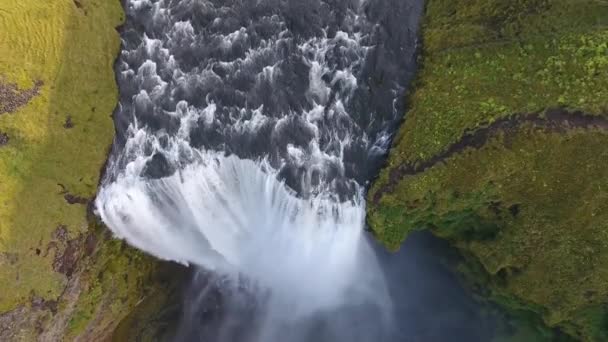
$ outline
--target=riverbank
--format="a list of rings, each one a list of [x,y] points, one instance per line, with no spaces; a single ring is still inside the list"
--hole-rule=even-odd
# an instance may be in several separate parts
[[[0,340],[52,340],[69,339],[82,340],[101,339],[111,334],[114,326],[133,309],[136,304],[162,285],[155,277],[157,262],[111,238],[106,230],[97,224],[88,207],[96,192],[101,168],[104,164],[114,135],[114,127],[111,114],[117,104],[118,92],[114,76],[113,63],[119,51],[120,41],[115,29],[125,18],[119,1],[83,0],[57,0],[44,2],[27,0],[0,3],[0,101],[0,274]]]
[[[466,260],[459,267],[464,279],[484,296],[524,317],[541,320],[546,326],[558,329],[574,339],[598,341],[608,338],[604,322],[608,320],[605,264],[608,258],[607,236],[608,156],[605,148],[608,138],[605,128],[608,88],[608,5],[596,1],[526,0],[506,3],[498,1],[453,1],[429,0],[423,25],[422,67],[410,98],[411,108],[396,139],[387,164],[369,193],[369,221],[377,237],[390,248],[397,248],[412,231],[426,229],[447,240],[461,252]],[[541,333],[548,339],[555,338],[551,333]]]

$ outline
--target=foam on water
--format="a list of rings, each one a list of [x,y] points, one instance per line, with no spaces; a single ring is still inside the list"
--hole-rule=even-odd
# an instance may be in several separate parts
[[[391,303],[373,252],[363,234],[365,215],[364,186],[388,147],[393,130],[403,111],[402,95],[413,70],[417,20],[422,8],[420,1],[390,0],[387,5],[377,1],[268,0],[244,1],[193,0],[131,0],[127,2],[127,22],[123,31],[123,51],[116,68],[122,97],[115,118],[118,135],[96,203],[98,215],[119,238],[159,258],[192,264],[228,277],[233,285],[241,275],[248,279],[249,289],[263,299],[264,313],[275,322],[287,322],[345,306],[371,305],[388,314]],[[258,341],[274,341],[267,329],[259,335]]]
[[[103,188],[97,197],[97,207],[101,217],[117,236],[125,239],[131,244],[160,258],[186,263],[192,263],[220,272],[230,274],[241,273],[256,281],[259,286],[271,290],[272,296],[283,302],[290,302],[293,315],[308,314],[316,310],[332,308],[344,303],[345,296],[367,300],[382,292],[382,278],[369,247],[361,237],[364,220],[364,202],[360,196],[343,203],[321,194],[304,200],[277,180],[276,173],[266,163],[221,156],[215,153],[199,153],[196,161],[169,177],[149,180],[134,173],[120,176],[116,181]]]

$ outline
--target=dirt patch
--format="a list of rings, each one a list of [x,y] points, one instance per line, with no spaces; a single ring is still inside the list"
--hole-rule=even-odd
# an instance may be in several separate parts
[[[70,129],[74,127],[74,124],[71,116],[69,115],[68,115],[63,125],[64,128],[66,129]]]
[[[68,240],[69,235],[67,227],[64,225],[59,225],[52,234],[53,241],[49,242],[44,256],[48,255],[51,249],[55,249],[55,255],[53,263],[53,268],[56,272],[64,274],[69,278],[75,271],[80,260],[84,257],[89,257],[95,252],[97,245],[97,238],[94,233],[80,234],[76,238]]]
[[[2,78],[0,78],[0,114],[7,113],[12,113],[29,102],[33,98],[38,95],[43,84],[40,80],[35,82],[34,87],[24,90],[19,89],[16,84],[7,82]]]
[[[53,269],[57,272],[61,273],[67,276],[68,278],[71,277],[75,270],[80,257],[79,251],[81,246],[82,240],[81,238],[76,238],[67,242],[66,247],[61,254],[56,255],[53,264]]]
[[[593,129],[608,130],[608,119],[600,116],[594,116],[578,111],[572,112],[562,108],[556,108],[541,112],[516,115],[497,120],[473,131],[467,132],[455,143],[449,146],[444,152],[424,161],[413,163],[405,163],[391,170],[389,174],[389,181],[380,188],[373,196],[373,202],[377,204],[384,193],[389,192],[396,183],[404,177],[419,174],[438,164],[443,162],[466,149],[480,149],[493,137],[503,132],[507,138],[513,135],[524,125],[529,125],[535,128],[550,132],[565,133],[573,129]]]
[[[0,266],[3,265],[13,265],[17,263],[19,259],[18,254],[14,253],[4,252],[0,252]]]
[[[4,145],[8,144],[9,140],[9,136],[5,133],[4,132],[0,132],[0,147],[4,146]]]
[[[85,256],[91,256],[94,252],[96,250],[97,242],[97,237],[93,234],[88,234],[85,240]]]
[[[46,300],[43,298],[38,296],[34,296],[31,301],[31,305],[32,309],[41,310],[48,310],[55,314],[57,313],[58,303],[56,300]]]
[[[56,230],[52,233],[51,237],[61,242],[66,242],[68,237],[68,230],[66,226],[62,224],[61,224],[57,226]]]
[[[52,249],[57,257],[61,248],[65,246],[68,239],[69,234],[66,225],[59,224],[56,229],[51,235],[53,241],[49,242],[46,247],[43,257],[47,257]]]

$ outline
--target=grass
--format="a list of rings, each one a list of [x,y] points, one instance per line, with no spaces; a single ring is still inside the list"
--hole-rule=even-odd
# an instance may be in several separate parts
[[[431,229],[436,235],[448,239],[482,265],[489,278],[482,283],[496,301],[516,309],[520,309],[505,299],[521,304],[524,308],[535,307],[548,326],[559,327],[576,337],[592,340],[588,330],[599,330],[603,334],[608,333],[608,326],[588,326],[578,313],[605,303],[608,298],[608,270],[604,267],[608,262],[608,152],[605,147],[608,142],[608,132],[578,130],[564,135],[556,133],[545,134],[522,128],[521,132],[509,138],[509,147],[505,146],[505,136],[497,137],[480,150],[469,150],[421,174],[409,177],[396,184],[391,193],[384,196],[378,205],[371,206],[369,220],[379,239],[392,248],[397,248],[409,232],[419,229]]]
[[[39,94],[15,112],[0,114],[0,130],[9,136],[9,143],[0,147],[0,290],[0,314],[19,307],[30,307],[33,298],[39,298],[48,304],[57,301],[58,313],[44,316],[40,326],[49,330],[57,329],[60,335],[51,338],[70,338],[83,335],[93,339],[109,334],[113,328],[154,286],[152,275],[156,263],[142,254],[128,248],[121,242],[105,238],[102,230],[87,219],[87,205],[67,203],[62,192],[64,187],[72,195],[84,198],[94,197],[114,131],[111,114],[117,102],[118,93],[113,71],[113,63],[119,48],[119,36],[115,29],[124,19],[120,1],[94,0],[58,0],[46,1],[25,0],[0,2],[0,80],[16,84],[22,89],[29,89],[38,81],[44,82]],[[77,242],[75,273],[69,276],[56,272],[54,264],[67,248],[66,240]],[[36,326],[28,326],[14,335],[27,339],[37,337]],[[86,236],[96,236],[97,246],[92,256],[86,253]],[[67,236],[60,238],[54,235],[60,225],[67,228]],[[65,125],[69,117],[73,125]]]
[[[498,118],[515,114],[535,112],[550,107],[569,106],[595,114],[607,113],[605,100],[608,96],[608,3],[592,0],[576,0],[460,1],[436,1],[429,1],[423,31],[423,64],[411,101],[412,107],[397,137],[397,143],[391,157],[392,162],[425,160],[441,152],[445,147],[454,142],[467,131]]]
[[[16,112],[0,115],[0,131],[6,132],[10,138],[9,144],[0,148],[0,253],[16,256],[16,263],[3,262],[0,271],[0,312],[9,310],[27,301],[34,294],[48,299],[58,297],[67,281],[63,275],[52,270],[54,252],[36,254],[36,249],[45,251],[52,238],[52,232],[60,225],[67,225],[71,238],[87,230],[86,207],[79,205],[69,205],[63,198],[59,184],[63,184],[70,192],[83,197],[92,197],[95,193],[100,171],[113,135],[113,125],[110,116],[117,100],[117,92],[112,66],[119,47],[119,38],[114,28],[121,22],[123,14],[118,1],[89,0],[80,2],[81,10],[70,0],[38,1],[3,1],[0,8],[0,75],[23,88],[30,88],[38,80],[44,82],[40,94]],[[62,126],[69,115],[76,126],[68,130]]]
[[[390,248],[397,249],[410,232],[424,228],[452,242],[468,260],[462,265],[463,277],[485,289],[484,296],[510,310],[531,314],[549,327],[558,328],[571,338],[588,341],[604,341],[608,333],[605,304],[608,300],[608,268],[608,189],[608,131],[573,129],[564,132],[550,132],[524,124],[516,132],[497,134],[479,150],[467,149],[425,171],[388,184],[390,170],[402,164],[428,160],[444,151],[465,134],[500,118],[560,107],[582,110],[592,115],[608,115],[608,3],[590,0],[447,1],[429,0],[423,30],[422,67],[410,98],[410,109],[396,139],[387,164],[370,191],[369,221],[377,237]],[[373,201],[375,192],[389,184],[389,189],[377,202]]]
[[[159,272],[159,266],[156,261],[140,252],[128,247],[125,242],[109,238],[104,227],[97,223],[91,223],[95,228],[93,233],[99,241],[103,242],[94,254],[81,261],[80,287],[82,291],[73,305],[75,309],[71,315],[63,338],[70,340],[77,338],[92,339],[110,338],[114,328],[121,319],[131,314],[134,309],[152,294],[154,298],[161,298],[165,290],[173,284],[169,279],[160,279],[167,276]]]

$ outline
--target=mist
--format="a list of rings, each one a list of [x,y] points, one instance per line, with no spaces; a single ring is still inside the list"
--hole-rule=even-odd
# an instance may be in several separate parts
[[[268,164],[210,153],[198,153],[197,161],[171,176],[159,179],[142,178],[135,162],[115,181],[102,189],[97,198],[98,214],[117,236],[157,257],[199,267],[201,273],[211,278],[202,281],[221,285],[222,291],[230,294],[221,309],[229,312],[226,327],[217,332],[217,336],[232,336],[230,321],[252,310],[246,341],[303,341],[312,339],[323,341],[368,341],[392,330],[392,308],[385,281],[370,243],[363,234],[365,206],[362,194],[344,203],[324,193],[305,199],[299,197],[283,183],[277,180],[276,172]],[[200,294],[193,294],[190,305],[205,310],[206,293],[210,291],[197,280],[193,286]]]
[[[183,295],[175,341],[301,342],[456,340],[475,341],[480,335],[478,310],[444,268],[415,243],[406,242],[401,252],[393,256],[377,245],[365,231],[365,189],[378,171],[405,110],[405,94],[414,75],[418,46],[418,25],[423,9],[422,0],[242,0],[126,0],[127,20],[121,30],[124,48],[115,66],[121,102],[114,115],[117,135],[96,202],[96,212],[115,235],[154,257],[187,265],[195,272]]]
[[[390,253],[376,243],[364,231],[365,204],[362,195],[344,203],[323,193],[306,199],[300,198],[282,182],[278,181],[276,173],[267,163],[193,151],[197,161],[169,177],[150,179],[139,176],[146,164],[143,160],[134,163],[114,182],[103,188],[97,198],[98,214],[117,236],[137,247],[160,258],[188,265],[195,269],[192,281],[182,296],[183,302],[175,341],[303,342],[308,341],[482,341],[489,340],[494,328],[496,317],[482,315],[481,308],[461,286],[443,261],[458,258],[443,242],[425,233],[413,234],[398,253]]]

